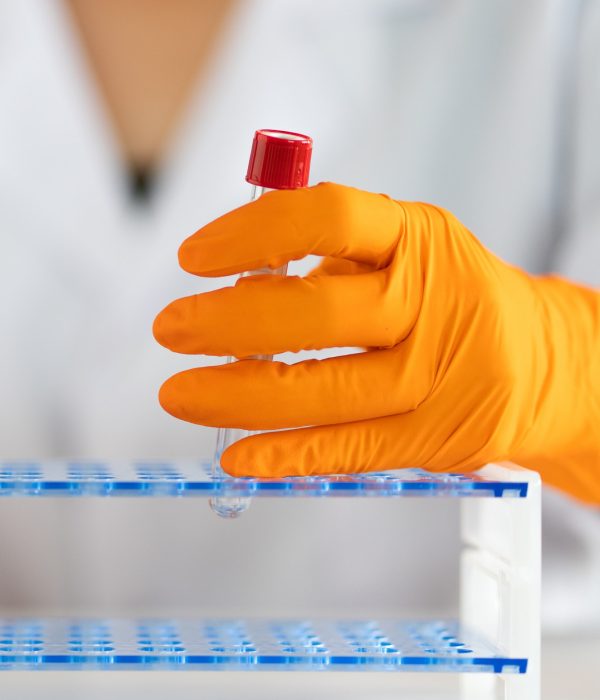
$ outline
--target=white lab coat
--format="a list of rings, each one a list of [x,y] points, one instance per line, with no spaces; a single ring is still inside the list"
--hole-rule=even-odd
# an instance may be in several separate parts
[[[163,168],[153,202],[145,209],[129,202],[121,157],[69,18],[59,0],[0,1],[0,388],[0,451],[4,457],[187,457],[212,453],[214,432],[174,420],[160,409],[156,399],[158,385],[177,370],[218,360],[175,356],[157,345],[150,336],[153,317],[171,299],[214,287],[219,282],[196,279],[177,269],[177,244],[206,221],[248,199],[243,178],[251,135],[257,127],[284,128],[312,134],[315,142],[312,181],[332,180],[404,198],[431,201],[450,209],[499,255],[534,272],[552,269],[588,283],[599,283],[600,241],[600,4],[575,0],[454,0],[252,0],[243,3],[229,22],[207,79],[197,90]],[[202,502],[16,502],[0,502],[0,544],[3,552],[0,603],[15,610],[82,609],[96,613],[187,610],[216,612],[366,614],[451,609],[457,587],[455,504],[447,502],[257,502],[239,524],[219,521]],[[566,547],[572,557],[583,548],[600,548],[597,517],[560,499],[560,533],[579,544]],[[593,558],[585,551],[569,590],[585,598]],[[554,622],[577,619],[577,610],[551,597]]]

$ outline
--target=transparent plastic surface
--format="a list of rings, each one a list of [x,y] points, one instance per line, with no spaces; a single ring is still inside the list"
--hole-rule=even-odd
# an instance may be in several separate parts
[[[485,641],[474,636],[454,621],[352,621],[258,620],[136,620],[0,619],[0,670],[55,669],[92,670],[130,668],[170,670],[188,669],[199,670],[370,670],[526,673],[527,659],[509,657]]]
[[[212,473],[214,477],[226,479],[230,477],[222,470],[220,460],[225,449],[235,442],[251,434],[250,432],[233,428],[219,428],[217,434],[216,448],[212,464]],[[230,498],[220,497],[213,497],[209,500],[210,506],[215,513],[224,518],[236,518],[250,506],[250,499],[239,497]],[[241,273],[240,278],[261,274],[282,275],[287,274],[287,264],[275,269],[265,267],[252,271]],[[254,201],[268,190],[254,185],[250,201]],[[253,359],[272,360],[272,355],[258,355]],[[229,357],[226,362],[231,363],[235,358]]]
[[[458,497],[525,498],[528,493],[528,483],[519,471],[503,470],[504,478],[492,477],[482,474],[434,474],[418,469],[408,469],[344,476],[292,477],[268,480],[214,476],[210,461],[57,461],[0,461],[0,496],[73,496],[187,497],[191,496],[220,497],[231,499],[246,499],[252,497],[435,497],[439,496]]]

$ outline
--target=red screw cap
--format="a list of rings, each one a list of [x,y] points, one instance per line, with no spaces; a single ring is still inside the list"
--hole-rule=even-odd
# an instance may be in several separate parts
[[[249,183],[262,187],[274,189],[293,189],[305,187],[308,183],[312,150],[312,139],[305,135],[292,132],[266,129],[256,131],[253,142],[246,179]]]

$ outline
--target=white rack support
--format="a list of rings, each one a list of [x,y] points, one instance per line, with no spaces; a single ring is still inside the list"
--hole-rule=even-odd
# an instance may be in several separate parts
[[[541,482],[538,474],[511,464],[500,465],[488,465],[478,472],[484,476],[500,480],[517,480],[528,482],[528,489],[526,498],[466,498],[461,500],[461,528],[463,547],[461,558],[461,623],[496,645],[509,655],[529,659],[526,674],[465,674],[461,679],[461,700],[540,700],[540,652],[541,538]]]

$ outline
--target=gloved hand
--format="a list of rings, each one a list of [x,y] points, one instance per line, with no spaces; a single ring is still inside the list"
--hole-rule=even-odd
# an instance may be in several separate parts
[[[545,480],[587,501],[600,503],[600,294],[556,278],[534,277],[495,258],[450,212],[428,204],[401,202],[330,183],[306,189],[270,193],[206,225],[182,244],[179,255],[183,269],[210,278],[268,266],[274,268],[312,253],[325,258],[307,278],[260,276],[242,279],[234,286],[177,300],[165,308],[155,321],[154,332],[158,342],[177,352],[239,357],[332,347],[363,346],[363,353],[291,364],[247,359],[227,365],[186,370],[170,378],[160,389],[160,403],[173,416],[198,424],[258,430],[291,429],[247,437],[225,450],[221,466],[232,475],[276,476],[358,472],[416,466],[435,471],[469,471],[491,461],[511,460],[540,471]]]

